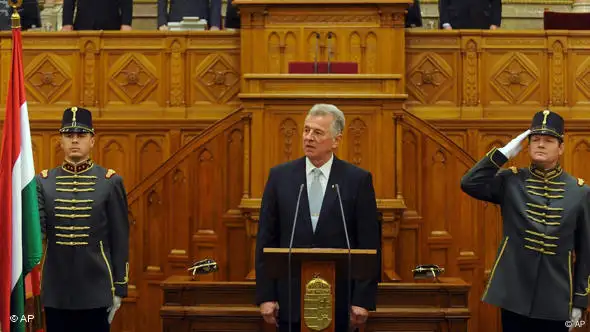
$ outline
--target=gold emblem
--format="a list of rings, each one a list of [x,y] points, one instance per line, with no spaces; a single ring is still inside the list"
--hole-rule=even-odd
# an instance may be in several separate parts
[[[308,328],[314,331],[321,331],[329,327],[332,321],[332,287],[327,281],[317,276],[313,276],[315,277],[306,284],[304,299],[304,322]]]
[[[547,122],[547,117],[550,113],[550,111],[548,110],[544,110],[543,113],[544,116],[542,124],[543,128],[546,124]]]
[[[72,107],[71,110],[72,114],[73,112],[72,118],[72,122],[76,122],[76,117],[77,107]]]

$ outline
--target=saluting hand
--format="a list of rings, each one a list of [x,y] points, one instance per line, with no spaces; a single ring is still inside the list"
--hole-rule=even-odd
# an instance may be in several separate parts
[[[498,149],[506,158],[511,159],[511,158],[516,156],[521,150],[522,146],[521,144],[523,140],[527,138],[531,131],[527,130],[516,137],[503,147]]]

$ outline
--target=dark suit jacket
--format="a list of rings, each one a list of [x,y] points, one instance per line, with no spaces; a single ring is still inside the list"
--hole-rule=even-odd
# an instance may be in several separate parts
[[[419,0],[414,0],[414,3],[409,6],[407,16],[406,14],[405,26],[406,28],[417,27],[421,27],[423,26],[421,13],[420,2]]]
[[[202,19],[207,19],[209,27],[214,26],[221,28],[221,0],[158,0],[158,27],[166,24],[169,22],[180,22],[186,16],[203,18]]]
[[[239,29],[241,25],[240,21],[240,17],[238,12],[238,8],[236,6],[232,5],[232,0],[228,0],[226,16],[225,21],[225,28],[228,28]]]
[[[502,6],[501,0],[439,0],[440,26],[445,23],[450,23],[453,29],[489,29],[491,24],[501,26]]]
[[[306,184],[302,191],[293,247],[347,248],[340,207],[334,184],[339,184],[351,247],[380,250],[379,228],[376,203],[371,173],[339,159],[334,156],[322,207],[315,233],[313,232],[307,194],[306,169],[306,161],[305,157],[279,165],[271,169],[262,200],[256,250],[256,305],[269,301],[278,301],[280,308],[280,320],[287,323],[289,310],[288,295],[288,279],[271,280],[267,276],[265,262],[262,252],[264,247],[289,247],[292,226],[300,184]],[[376,306],[377,272],[374,280],[354,280],[352,287],[352,305],[359,306],[369,310],[374,310]],[[336,292],[336,326],[348,326],[348,310],[347,275],[337,275],[336,289],[341,290]],[[300,272],[294,265],[292,283],[292,322],[300,321]]]
[[[73,25],[75,30],[120,30],[121,25],[131,25],[132,21],[133,7],[133,0],[64,0],[63,5],[63,25]],[[76,9],[76,16],[74,20],[74,12]]]

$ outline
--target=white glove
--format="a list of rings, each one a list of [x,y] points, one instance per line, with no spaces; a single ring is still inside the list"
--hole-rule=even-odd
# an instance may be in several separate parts
[[[524,139],[527,138],[530,133],[530,130],[527,130],[516,137],[503,147],[498,149],[506,158],[510,159],[516,156],[521,150],[522,146],[521,144]]]
[[[111,323],[114,318],[116,311],[120,308],[122,300],[122,298],[117,296],[114,296],[113,301],[113,305],[107,309],[107,312],[109,312],[108,319],[109,324],[111,324]]]
[[[576,326],[577,328],[577,324],[581,318],[582,314],[582,310],[579,308],[573,308],[571,313],[571,317],[570,320],[572,324],[571,325],[569,328],[569,331],[572,331]]]

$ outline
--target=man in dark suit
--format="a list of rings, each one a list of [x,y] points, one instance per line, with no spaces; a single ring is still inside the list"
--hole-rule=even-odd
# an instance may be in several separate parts
[[[439,0],[440,27],[447,30],[456,29],[489,29],[494,30],[500,27],[502,12],[502,5],[501,0]]]
[[[232,0],[228,0],[226,13],[225,22],[225,28],[228,29],[240,29],[241,24],[238,9],[235,5],[232,5]]]
[[[131,29],[133,10],[133,0],[63,0],[63,22],[62,31],[83,30],[113,30],[130,31]],[[74,11],[77,13],[74,20]]]
[[[414,0],[414,3],[410,5],[407,11],[407,13],[405,21],[405,27],[408,28],[421,27],[423,26],[421,13],[420,2],[419,0]]]
[[[159,30],[168,30],[167,22],[179,22],[183,20],[183,17],[198,17],[207,20],[209,29],[212,30],[219,30],[221,26],[221,0],[158,0],[158,24]]]
[[[299,331],[300,321],[300,287],[299,272],[293,267],[291,307],[288,298],[288,277],[277,280],[267,278],[264,257],[262,253],[265,247],[289,247],[296,204],[300,190],[303,185],[293,243],[293,247],[314,248],[348,248],[338,198],[334,185],[339,185],[351,248],[380,250],[379,228],[376,203],[371,173],[337,158],[333,153],[340,143],[345,125],[344,114],[335,105],[317,104],[310,110],[304,124],[303,141],[304,157],[273,167],[270,172],[262,199],[256,253],[256,302],[266,322],[278,325],[280,331],[289,331],[289,310],[292,316],[292,331]],[[372,280],[353,280],[351,292],[352,303],[348,304],[347,275],[336,275],[335,331],[347,331],[349,323],[357,327],[364,325],[368,317],[368,311],[376,308],[377,276]]]

